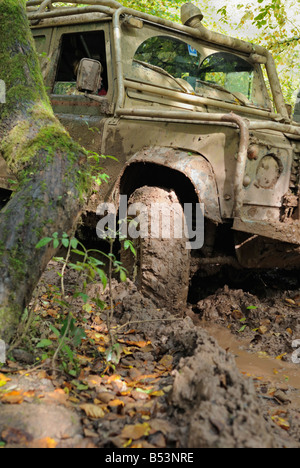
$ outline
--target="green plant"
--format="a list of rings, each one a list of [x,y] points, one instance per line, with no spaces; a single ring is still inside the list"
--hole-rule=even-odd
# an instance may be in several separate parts
[[[96,249],[87,249],[78,239],[65,233],[60,235],[56,232],[50,237],[46,237],[40,240],[36,246],[37,250],[51,244],[56,249],[61,245],[67,249],[66,257],[55,257],[56,261],[63,265],[59,273],[60,279],[60,297],[55,299],[62,309],[63,320],[56,326],[49,324],[49,328],[59,341],[56,350],[53,340],[47,338],[43,339],[37,344],[37,348],[46,349],[42,357],[44,359],[52,356],[53,369],[55,369],[57,360],[60,359],[62,368],[72,376],[76,376],[79,370],[76,360],[75,350],[86,337],[84,330],[76,325],[76,319],[72,311],[73,301],[79,297],[84,301],[83,310],[89,313],[94,305],[100,314],[106,309],[106,321],[110,339],[110,346],[106,353],[107,363],[116,364],[120,358],[121,350],[116,342],[115,335],[111,325],[114,311],[114,304],[112,296],[112,283],[113,275],[118,275],[121,281],[126,281],[127,277],[126,270],[117,259],[113,252],[115,233],[107,232],[106,239],[110,245],[110,250],[108,254]],[[102,293],[109,287],[110,306],[108,306],[98,293],[96,297],[90,297],[87,292],[87,285],[91,282],[100,282],[102,286]],[[76,289],[71,298],[66,295],[65,276],[67,267],[79,273]],[[135,249],[130,241],[123,239],[125,249],[130,249],[135,254]],[[80,258],[76,263],[71,261],[72,254]],[[106,264],[101,259],[108,261],[108,277],[105,271]]]

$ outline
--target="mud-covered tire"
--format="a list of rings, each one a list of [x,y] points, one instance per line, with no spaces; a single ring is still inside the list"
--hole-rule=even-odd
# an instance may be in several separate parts
[[[153,213],[151,213],[151,208],[152,204],[163,204],[163,206],[170,208],[170,212],[176,208],[176,212],[177,220],[181,218],[182,226],[184,226],[184,212],[174,191],[155,187],[144,186],[136,190],[129,199],[128,207],[137,203],[141,203],[147,207],[149,232],[149,237],[136,239],[135,243],[137,254],[136,258],[128,251],[121,250],[121,260],[129,272],[130,277],[134,276],[137,285],[142,294],[149,298],[160,308],[165,307],[175,312],[180,312],[186,305],[189,287],[190,269],[190,250],[186,248],[188,240],[185,236],[183,228],[182,231],[182,238],[176,238],[172,229],[170,231],[170,238],[164,238],[161,231],[158,238],[152,238],[150,231],[150,227],[153,220]],[[164,227],[164,223],[169,221],[162,217],[162,227]]]

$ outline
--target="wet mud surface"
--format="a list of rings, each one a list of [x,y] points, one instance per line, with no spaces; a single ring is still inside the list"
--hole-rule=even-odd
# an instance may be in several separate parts
[[[137,291],[135,286],[129,282],[125,285],[114,282],[115,321],[132,341],[151,343],[144,348],[123,356],[119,370],[120,380],[114,381],[111,376],[104,376],[100,362],[90,363],[85,384],[92,373],[94,382],[89,388],[91,402],[105,400],[119,401],[117,409],[112,405],[102,418],[89,418],[78,404],[64,396],[47,377],[42,379],[33,373],[22,377],[10,375],[15,389],[22,388],[29,392],[36,386],[44,396],[38,405],[40,414],[35,411],[35,402],[28,396],[19,406],[0,403],[0,432],[8,441],[7,446],[21,445],[19,436],[15,445],[12,429],[28,435],[28,441],[22,445],[49,444],[48,436],[60,447],[171,447],[187,448],[226,447],[300,448],[300,364],[293,363],[293,341],[300,339],[300,296],[299,273],[269,272],[263,275],[248,277],[242,281],[231,281],[228,275],[193,282],[193,290],[189,295],[193,300],[181,314],[175,317],[165,308],[160,309]],[[136,386],[142,386],[140,377],[145,375],[159,396],[155,398],[145,392],[138,392]],[[54,278],[55,268],[52,264],[42,279],[41,286],[58,281]],[[70,288],[76,281],[75,272],[69,271],[68,284]],[[60,419],[53,423],[61,408]],[[89,287],[97,289],[97,284]]]

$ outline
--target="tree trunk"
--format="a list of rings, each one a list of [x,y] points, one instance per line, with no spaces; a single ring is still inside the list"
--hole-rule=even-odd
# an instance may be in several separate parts
[[[6,104],[0,104],[0,154],[5,160],[11,172],[17,177],[18,183],[16,191],[10,201],[0,213],[0,338],[9,341],[14,333],[24,309],[29,302],[33,291],[42,273],[55,252],[51,246],[37,250],[35,247],[39,240],[54,233],[70,232],[76,224],[84,206],[89,183],[89,170],[86,164],[87,159],[85,150],[73,141],[54,115],[45,90],[34,45],[25,10],[25,0],[0,0],[0,78],[6,82]]]

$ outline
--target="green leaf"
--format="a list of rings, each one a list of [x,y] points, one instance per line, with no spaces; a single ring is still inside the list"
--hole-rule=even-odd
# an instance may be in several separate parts
[[[36,249],[39,249],[45,246],[50,243],[53,239],[48,237],[44,237],[46,238],[41,239],[36,246]]]
[[[126,274],[124,270],[120,270],[120,278],[122,282],[126,282],[127,278]]]
[[[66,248],[70,247],[69,246],[69,239],[65,238],[63,238],[62,241],[62,245]]]
[[[85,253],[81,251],[76,249],[72,249],[72,253],[74,253],[78,255],[85,256]],[[71,244],[72,246],[72,243]]]
[[[64,345],[62,348],[62,349],[67,355],[71,362],[73,362],[74,358],[74,355],[72,351],[68,345]]]
[[[105,273],[102,269],[97,268],[97,272],[100,278],[104,290],[106,289],[107,283],[108,282],[107,277]]]
[[[147,394],[151,394],[153,391],[153,389],[146,389],[148,390],[140,388],[139,388],[134,389],[138,392]]]
[[[136,256],[136,251],[131,241],[129,240],[125,240],[124,243],[124,249],[126,250],[130,249],[134,256]]]
[[[72,238],[71,241],[71,246],[73,249],[77,249],[78,243],[77,239],[76,238]]]
[[[83,307],[82,307],[85,312],[90,313],[92,309],[92,306],[89,304],[84,304]]]
[[[71,262],[67,265],[71,268],[77,271],[82,271],[84,270],[84,266],[83,263],[77,262],[77,264],[71,263]]]
[[[88,390],[89,387],[87,385],[79,384],[80,385],[76,385],[78,386],[76,387],[78,391],[83,391]]]
[[[56,249],[59,247],[60,241],[59,240],[55,238],[53,241],[53,248]]]
[[[69,322],[69,318],[67,318],[63,321],[63,325],[60,332],[60,336],[62,336],[64,335],[66,330],[69,324],[69,332],[72,332],[75,328],[75,320],[72,318]]]
[[[40,341],[36,346],[37,348],[41,348],[48,347],[54,343],[50,340],[48,339],[44,339]]]
[[[61,331],[57,330],[50,322],[49,327],[54,334],[59,338],[60,336],[60,332]]]
[[[101,300],[102,299],[97,298],[93,298],[93,300],[97,307],[101,309],[102,310],[104,310],[107,305],[106,302]]]
[[[242,326],[238,332],[239,333],[243,332],[245,330],[247,326],[248,325],[243,325],[245,326]]]
[[[82,340],[85,339],[87,339],[85,332],[82,328],[76,328],[73,338],[73,343],[75,347],[79,346],[80,345]]]
[[[74,294],[74,298],[81,297],[85,304],[86,304],[89,298],[90,297],[86,294],[81,292]]]

